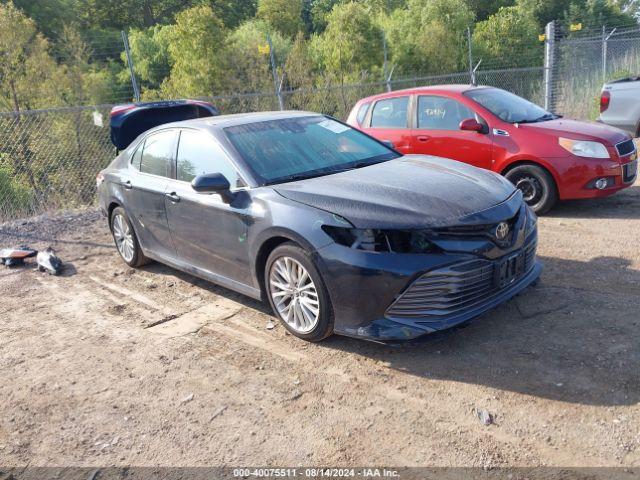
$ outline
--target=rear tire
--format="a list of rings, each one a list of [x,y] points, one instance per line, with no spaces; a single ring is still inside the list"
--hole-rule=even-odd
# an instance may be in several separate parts
[[[266,262],[264,283],[266,295],[275,315],[289,332],[302,339],[313,342],[321,341],[333,333],[334,319],[333,310],[325,284],[309,253],[290,241],[279,246],[271,252]]]
[[[558,194],[557,187],[553,178],[548,171],[536,165],[527,164],[518,166],[508,171],[504,176],[509,180],[519,189],[522,191],[524,200],[533,210],[537,215],[541,215],[549,211],[558,202]]]
[[[125,211],[122,207],[118,207],[113,210],[110,220],[110,225],[113,238],[119,254],[125,263],[131,267],[139,267],[151,262],[143,253],[132,225]]]

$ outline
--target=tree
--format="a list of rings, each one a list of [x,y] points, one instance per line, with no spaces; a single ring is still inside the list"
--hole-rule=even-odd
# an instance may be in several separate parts
[[[157,25],[150,28],[141,30],[133,29],[128,34],[129,45],[137,79],[139,80],[143,97],[149,96],[153,98],[157,96],[155,92],[159,89],[163,81],[169,76],[171,71],[169,49],[172,26],[163,26]],[[121,60],[124,67],[119,76],[120,82],[130,82],[130,73],[127,67],[126,55],[122,51]]]
[[[394,64],[397,72],[407,74],[443,73],[458,71],[465,66],[467,42],[465,36],[466,28],[473,23],[474,16],[464,0],[410,0],[405,8],[396,10],[382,22],[386,33]]]
[[[78,20],[78,6],[75,0],[49,0],[45,1],[27,0],[13,0],[13,4],[19,9],[28,17],[34,21],[38,29],[49,39],[57,39],[59,34],[63,31],[64,24],[69,22]]]
[[[273,90],[273,80],[267,43],[268,26],[265,22],[258,20],[253,20],[245,23],[229,34],[227,41],[227,55],[231,78],[229,88],[235,92],[256,92]],[[284,63],[291,48],[291,39],[283,37],[278,31],[270,33],[271,39],[277,64]]]
[[[286,37],[293,38],[297,32],[303,30],[302,11],[303,13],[303,4],[302,0],[259,0],[258,4],[257,15],[258,18],[265,21],[270,27],[276,30]]]
[[[327,18],[327,28],[321,35],[317,35],[312,38],[310,48],[312,57],[330,74],[336,75],[342,81],[349,77],[358,78],[364,73],[379,73],[383,64],[382,31],[373,21],[365,6],[360,3],[350,2],[336,5]]]
[[[56,65],[48,52],[49,45],[46,39],[37,31],[35,22],[27,17],[11,3],[0,5],[0,106],[2,110],[11,110],[18,112],[22,109],[31,109],[43,106],[51,106],[57,103],[53,89]]]
[[[542,61],[542,51],[538,37],[540,27],[532,14],[519,6],[503,7],[495,14],[484,21],[477,23],[473,35],[473,44],[475,56],[483,60],[483,64],[492,67],[518,67],[540,65]]]
[[[632,10],[622,11],[623,5],[628,8],[628,4],[622,5],[620,1],[612,0],[573,0],[564,2],[556,0],[517,0],[516,6],[521,7],[521,11],[525,11],[533,15],[541,27],[553,20],[558,20],[567,24],[582,22],[584,27],[599,27],[603,25],[617,26],[638,25],[634,18]]]
[[[209,0],[209,3],[213,11],[223,22],[226,28],[230,29],[235,28],[244,22],[251,19],[256,15],[257,7],[257,0]]]
[[[226,75],[225,52],[226,31],[222,22],[214,13],[209,6],[201,5],[183,11],[177,15],[175,25],[170,26],[167,32],[169,61],[171,65],[171,76],[162,83],[161,94],[166,98],[174,98],[188,96],[203,96],[218,93],[224,88]]]
[[[482,21],[494,14],[502,7],[515,5],[514,4],[516,0],[467,0],[467,4],[474,14],[477,21]]]
[[[81,20],[86,28],[111,28],[119,30],[131,28],[143,28],[153,26],[157,24],[166,24],[172,22],[180,11],[202,4],[204,0],[83,0],[78,8],[81,13]]]

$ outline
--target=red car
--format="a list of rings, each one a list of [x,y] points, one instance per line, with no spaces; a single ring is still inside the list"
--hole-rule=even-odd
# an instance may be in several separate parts
[[[350,113],[347,122],[380,140],[393,143],[395,149],[404,154],[427,154],[453,159],[502,174],[522,190],[525,200],[538,213],[546,213],[558,200],[589,198],[607,196],[629,186],[635,181],[637,173],[637,151],[631,136],[622,130],[596,123],[563,119],[518,96],[498,88],[463,85],[450,85],[418,88],[385,93],[360,100]]]

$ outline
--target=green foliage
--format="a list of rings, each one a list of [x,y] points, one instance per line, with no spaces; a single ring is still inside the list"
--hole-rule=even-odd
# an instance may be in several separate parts
[[[542,28],[550,21],[557,20],[567,25],[571,23],[583,23],[583,28],[596,27],[603,25],[612,25],[617,26],[637,24],[631,13],[623,13],[619,2],[612,0],[572,0],[568,1],[550,0],[517,0],[517,5],[533,15],[535,19]]]
[[[266,22],[269,26],[287,37],[291,38],[295,36],[297,32],[303,30],[303,22],[302,18],[303,6],[302,0],[259,0],[257,12],[257,17]]]
[[[494,14],[502,7],[513,6],[516,0],[467,0],[468,7],[473,11],[477,21],[482,21]]]
[[[351,2],[335,5],[327,18],[328,22],[326,29],[322,34],[313,36],[310,45],[310,51],[317,64],[329,74],[334,75],[343,81],[347,78],[358,78],[364,74],[379,73],[383,61],[382,40],[382,31],[374,22],[367,8],[362,3]]]
[[[532,13],[519,6],[503,7],[495,14],[484,21],[477,23],[473,35],[473,45],[476,58],[482,59],[483,63],[492,67],[499,67],[504,65],[507,58],[508,65],[513,67],[537,65],[541,65],[543,52],[539,45],[538,35],[540,28]]]
[[[3,158],[2,154],[0,154],[0,199],[2,199],[2,205],[0,208],[0,218],[3,212],[13,212],[26,213],[31,202],[31,193],[29,188],[17,182],[11,173],[11,168],[5,165],[12,163],[7,159]]]
[[[463,0],[409,0],[406,8],[396,10],[383,21],[394,64],[398,73],[419,74],[453,72],[464,68],[466,56],[465,30],[473,22],[474,14]]]
[[[142,90],[155,90],[159,88],[165,78],[170,72],[169,40],[172,28],[171,26],[158,26],[143,30],[133,30],[129,32],[128,37],[131,54],[137,78],[140,81]],[[122,82],[129,82],[129,73],[128,69],[123,69],[119,77]],[[126,57],[123,51],[121,58],[124,66],[127,62]]]
[[[211,7],[214,12],[223,22],[227,28],[234,28],[236,27],[245,21],[249,20],[255,16],[257,9],[257,0],[208,0]]]
[[[171,98],[211,95],[219,93],[225,84],[226,71],[225,58],[225,49],[226,31],[222,22],[214,13],[209,6],[202,5],[185,10],[176,16],[176,25],[168,27],[167,34],[169,62],[171,66],[170,76],[164,80],[160,88],[163,98]]]
[[[243,24],[231,33],[227,40],[227,56],[231,75],[228,85],[229,90],[236,92],[251,92],[270,91],[273,87],[269,55],[266,49],[267,41],[268,25],[262,20],[253,20]],[[286,59],[292,44],[291,40],[277,32],[270,33],[277,63]]]
[[[32,109],[44,104],[53,105],[57,103],[54,93],[57,66],[48,53],[49,46],[47,40],[37,31],[35,22],[27,17],[11,3],[0,5],[0,74],[0,109],[18,111],[22,109]]]

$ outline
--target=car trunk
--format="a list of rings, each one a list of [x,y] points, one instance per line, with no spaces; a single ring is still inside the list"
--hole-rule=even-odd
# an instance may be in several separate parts
[[[167,101],[129,104],[113,106],[110,118],[111,140],[118,150],[122,150],[126,148],[142,133],[154,127],[167,123],[205,117],[215,116],[220,113],[211,103],[192,100],[178,100],[176,101]]]

